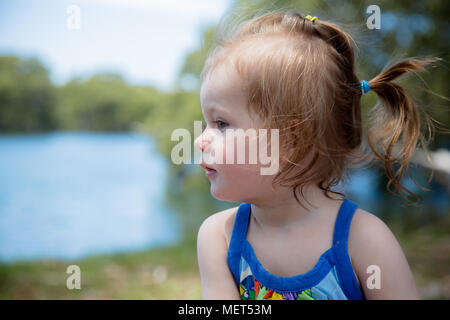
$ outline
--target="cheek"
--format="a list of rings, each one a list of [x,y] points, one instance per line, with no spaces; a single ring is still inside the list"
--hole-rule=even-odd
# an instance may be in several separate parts
[[[227,136],[225,133],[222,135],[216,135],[211,144],[211,152],[210,156],[214,159],[214,163],[219,164],[235,165],[243,170],[258,172],[259,169],[257,148],[258,144],[256,139],[251,143],[249,139],[241,140],[242,142],[238,144],[238,138],[232,135]]]
[[[243,138],[242,136],[238,137],[234,135],[230,134],[231,135],[224,135],[217,146],[221,148],[224,164],[236,164],[244,170],[258,172],[260,167],[259,162],[258,145],[258,141],[257,137],[247,137]]]
[[[249,199],[256,198],[260,196],[270,189],[272,177],[265,175],[261,175],[259,171],[254,169],[254,165],[225,164],[217,166],[218,174],[215,179],[211,181],[211,194],[216,198],[220,200],[233,201],[242,201],[242,199]]]
[[[228,137],[224,135],[221,137],[216,137],[212,144],[215,160],[218,161],[222,153],[222,164],[216,164],[216,169],[218,170],[218,174],[215,178],[211,180],[211,193],[216,199],[228,201],[242,201],[242,199],[249,199],[256,198],[271,189],[272,176],[265,175],[261,174],[261,167],[265,167],[268,165],[261,165],[257,163],[253,164],[249,164],[250,160],[249,154],[255,148],[255,144],[250,143],[249,139],[246,139],[242,149],[237,142],[236,137]],[[238,152],[245,152],[242,158],[245,163],[238,163]],[[255,162],[258,162],[258,155],[255,151]]]

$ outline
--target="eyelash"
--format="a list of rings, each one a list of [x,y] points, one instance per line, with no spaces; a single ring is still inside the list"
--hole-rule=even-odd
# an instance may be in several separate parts
[[[229,125],[225,122],[221,120],[217,120],[217,121],[212,122],[215,123],[218,127],[219,123],[225,124],[223,125],[227,126]],[[220,127],[219,129],[221,129]]]
[[[211,122],[217,125],[215,126],[217,126],[219,130],[224,128],[222,126],[220,129],[219,124],[220,122],[223,126],[227,127],[225,126],[229,126],[227,125],[229,124],[224,121],[220,120],[216,120],[216,121]],[[203,130],[207,129],[205,128],[207,127],[203,126]]]

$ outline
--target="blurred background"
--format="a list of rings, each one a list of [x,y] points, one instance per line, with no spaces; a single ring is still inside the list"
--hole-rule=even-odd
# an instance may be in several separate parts
[[[426,299],[450,299],[450,227],[449,212],[450,174],[450,140],[443,131],[450,125],[448,101],[438,95],[449,97],[449,26],[450,2],[442,0],[414,1],[377,1],[381,11],[381,29],[368,29],[365,23],[371,14],[366,11],[373,1],[262,1],[202,0],[188,1],[166,0],[72,0],[1,0],[0,5],[0,299],[199,299],[202,293],[196,258],[196,235],[201,222],[213,213],[239,204],[214,200],[209,192],[209,182],[199,165],[174,165],[169,158],[175,143],[169,138],[175,128],[187,128],[193,134],[193,120],[203,120],[199,100],[199,75],[219,21],[232,11],[243,15],[262,10],[285,8],[348,25],[358,44],[356,68],[359,79],[372,79],[389,63],[403,57],[432,55],[444,58],[443,63],[419,75],[411,75],[399,81],[439,124],[429,147],[435,167],[433,177],[419,149],[411,165],[411,173],[417,183],[431,191],[423,191],[406,176],[403,183],[421,198],[419,206],[406,206],[400,197],[393,197],[386,189],[387,181],[380,167],[355,171],[350,182],[343,187],[348,198],[383,219],[394,232],[406,254],[422,296]],[[81,272],[81,289],[69,290],[66,286],[68,265],[79,265]],[[376,102],[376,95],[370,93],[362,99],[364,115]]]

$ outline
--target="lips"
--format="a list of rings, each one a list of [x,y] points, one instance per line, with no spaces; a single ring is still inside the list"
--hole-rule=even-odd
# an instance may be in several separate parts
[[[207,166],[203,163],[200,163],[200,166],[205,169],[205,170],[208,174],[209,172],[213,173],[211,172],[216,172],[216,170],[212,168]]]

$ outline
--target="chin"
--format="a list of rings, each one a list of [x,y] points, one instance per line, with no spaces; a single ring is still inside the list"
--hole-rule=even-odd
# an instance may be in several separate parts
[[[234,193],[230,193],[223,190],[219,190],[211,186],[210,192],[212,196],[216,199],[221,201],[234,202],[244,202],[244,199],[248,199],[242,193],[238,194],[235,194],[236,190],[232,190],[233,192]]]
[[[225,193],[219,191],[213,186],[211,186],[210,192],[213,197],[218,200],[225,201],[230,201],[229,198],[231,197]]]

